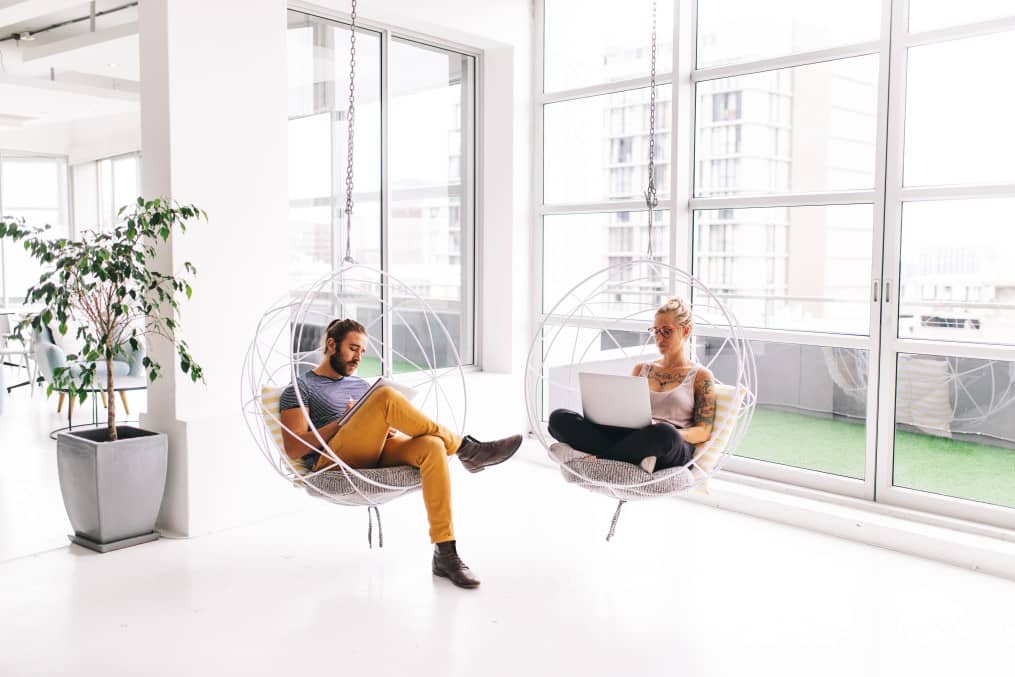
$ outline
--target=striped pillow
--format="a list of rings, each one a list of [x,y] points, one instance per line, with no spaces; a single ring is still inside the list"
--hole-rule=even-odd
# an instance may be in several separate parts
[[[716,398],[716,410],[712,433],[708,441],[697,447],[692,468],[695,479],[699,479],[704,475],[711,472],[715,468],[727,446],[734,429],[737,418],[736,414],[743,401],[743,395],[738,396],[738,390],[736,386],[716,383],[714,390]],[[697,486],[707,493],[707,481]]]
[[[273,388],[269,386],[263,386],[261,390],[261,409],[263,419],[268,430],[282,457],[295,472],[301,474],[307,471],[301,459],[291,459],[285,452],[282,425],[280,419],[279,403],[281,394],[286,387]]]

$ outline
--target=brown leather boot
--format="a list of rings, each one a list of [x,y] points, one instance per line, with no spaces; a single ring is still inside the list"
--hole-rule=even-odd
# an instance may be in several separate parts
[[[457,555],[455,540],[435,544],[432,566],[433,575],[447,578],[458,587],[471,589],[480,586],[480,581]]]
[[[462,464],[468,471],[473,473],[480,472],[486,467],[501,463],[509,459],[518,449],[522,441],[522,435],[514,435],[509,437],[488,442],[480,442],[470,436],[466,436],[458,450],[457,454]]]

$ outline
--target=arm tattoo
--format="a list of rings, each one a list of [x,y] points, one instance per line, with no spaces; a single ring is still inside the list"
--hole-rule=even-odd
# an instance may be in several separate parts
[[[693,424],[696,426],[711,426],[714,422],[716,407],[716,398],[714,390],[714,380],[710,377],[706,377],[696,384],[695,391],[693,417]]]

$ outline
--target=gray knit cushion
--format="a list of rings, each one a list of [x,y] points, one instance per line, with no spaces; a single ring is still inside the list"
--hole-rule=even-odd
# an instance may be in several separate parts
[[[693,479],[689,470],[685,467],[669,468],[650,474],[638,466],[625,462],[588,457],[570,461],[562,465],[561,472],[567,482],[576,484],[586,489],[618,499],[631,500],[661,496],[683,491],[692,485]],[[610,486],[602,486],[598,483],[604,483]]]
[[[332,470],[302,479],[311,495],[337,503],[350,506],[378,505],[420,488],[420,470],[406,465],[381,468],[357,469],[355,472],[373,482],[387,485],[381,488],[359,478],[350,472],[348,476],[340,469]]]

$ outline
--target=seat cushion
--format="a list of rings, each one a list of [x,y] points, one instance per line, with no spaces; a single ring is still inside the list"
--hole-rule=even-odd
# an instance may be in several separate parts
[[[591,491],[624,500],[636,500],[667,495],[683,491],[692,485],[693,479],[690,471],[685,467],[670,468],[653,473],[648,473],[639,466],[625,462],[589,457],[564,463],[560,470],[567,482],[575,484]]]
[[[420,488],[421,478],[419,469],[405,465],[382,468],[356,469],[355,473],[345,471],[338,465],[335,470],[329,470],[303,479],[307,492],[311,495],[344,505],[363,506],[383,503]]]
[[[572,483],[594,492],[625,500],[634,500],[678,493],[699,484],[704,489],[708,474],[714,470],[726,449],[735,426],[736,418],[735,414],[744,397],[737,397],[737,388],[731,385],[715,384],[716,414],[710,439],[696,448],[693,463],[686,467],[672,468],[650,473],[631,463],[597,458],[577,452],[566,445],[551,445],[550,454],[561,466],[561,472],[567,482]]]
[[[261,393],[261,408],[263,421],[286,467],[290,469],[292,478],[305,487],[310,495],[344,505],[375,505],[383,503],[420,488],[421,479],[419,469],[409,466],[398,466],[347,471],[340,466],[307,476],[308,471],[300,459],[290,459],[284,451],[283,431],[279,415],[279,399],[284,387],[278,388],[263,387]]]

